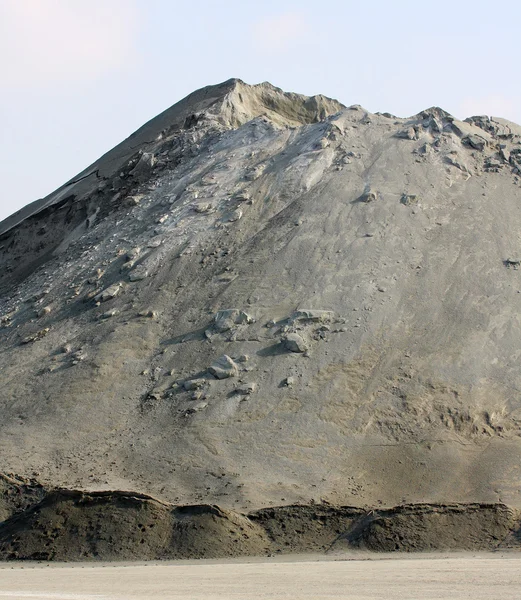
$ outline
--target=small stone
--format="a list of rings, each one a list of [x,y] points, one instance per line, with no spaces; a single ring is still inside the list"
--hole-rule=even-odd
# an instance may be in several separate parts
[[[295,378],[291,376],[286,378],[285,378],[282,383],[284,387],[291,387],[293,386],[295,382]]]
[[[244,190],[234,195],[233,199],[236,201],[241,203],[250,201],[251,199],[250,193],[246,190]]]
[[[78,350],[78,351],[73,354],[72,353],[73,364],[76,364],[84,360],[85,360],[86,356],[82,350]]]
[[[132,282],[137,282],[143,280],[147,278],[149,274],[147,270],[144,266],[141,265],[137,267],[129,274],[129,280]]]
[[[401,203],[406,206],[413,205],[417,204],[419,202],[420,198],[418,195],[414,194],[406,194],[404,193],[401,198]]]
[[[289,333],[283,341],[285,348],[291,352],[298,353],[305,353],[308,349],[308,345],[304,339],[300,335],[296,333]]]
[[[198,402],[197,404],[193,406],[185,412],[185,416],[198,412],[205,409],[208,405],[208,403],[206,402]]]
[[[370,189],[366,191],[359,197],[360,202],[369,203],[374,201],[378,199],[378,194],[379,193],[374,190]]]
[[[160,247],[163,243],[163,240],[161,236],[157,236],[153,238],[147,243],[147,248],[156,248]]]
[[[138,206],[144,196],[142,195],[135,195],[133,196],[129,196],[125,198],[124,203],[125,206],[130,207]],[[112,201],[116,200],[115,196]]]
[[[133,261],[137,259],[140,256],[141,252],[141,248],[139,247],[134,247],[126,253],[126,260],[129,261]]]
[[[45,328],[25,338],[22,342],[22,344],[28,344],[42,339],[50,332],[50,328]]]
[[[297,321],[308,321],[316,323],[324,323],[331,322],[334,318],[334,311],[311,309],[298,309],[291,314],[290,320],[294,322]]]
[[[194,211],[201,214],[210,212],[212,209],[212,204],[210,203],[201,203],[195,206],[194,207]]]
[[[235,387],[235,393],[247,396],[252,394],[256,392],[258,387],[257,383],[254,382]]]
[[[236,210],[232,212],[228,218],[228,222],[235,222],[241,219],[243,215],[243,211],[240,209],[236,209]]]
[[[38,317],[41,318],[48,315],[52,312],[52,308],[49,306],[45,306],[47,307],[43,307],[38,313]]]
[[[105,272],[104,270],[98,268],[93,276],[88,279],[88,283],[92,285],[92,284],[96,284],[103,276]]]
[[[219,332],[223,332],[228,331],[236,325],[245,324],[250,324],[255,322],[255,320],[252,316],[241,310],[237,309],[225,309],[217,312],[214,317],[214,329]]]

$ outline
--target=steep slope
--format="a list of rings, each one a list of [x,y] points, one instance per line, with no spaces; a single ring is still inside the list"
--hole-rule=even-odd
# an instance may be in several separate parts
[[[253,87],[236,80],[199,91],[162,114],[56,193],[2,224],[0,242],[1,293],[0,370],[2,380],[1,469],[39,478],[47,485],[95,490],[132,489],[177,504],[214,504],[245,511],[276,505],[325,500],[349,506],[390,506],[402,503],[500,502],[521,507],[518,473],[521,454],[518,350],[521,333],[521,238],[521,128],[502,120],[477,117],[461,123],[437,107],[408,119],[369,113],[357,105],[347,108],[332,100],[287,94],[267,84]]]

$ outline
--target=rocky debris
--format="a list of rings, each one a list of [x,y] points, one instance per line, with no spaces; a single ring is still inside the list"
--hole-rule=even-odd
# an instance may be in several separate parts
[[[239,203],[246,203],[253,204],[252,198],[250,192],[247,190],[243,190],[239,192],[238,192],[233,196],[233,200]]]
[[[22,340],[22,344],[29,344],[38,341],[42,339],[50,332],[50,328],[45,328],[43,329],[38,331],[26,337]]]
[[[484,162],[484,168],[485,172],[492,172],[499,173],[502,168],[503,170],[504,164],[501,160],[499,160],[491,157],[487,157]]]
[[[224,379],[232,377],[237,377],[239,372],[239,368],[237,364],[227,355],[223,355],[216,360],[212,364],[207,370],[218,379]]]
[[[489,134],[497,138],[504,139],[511,139],[514,135],[512,124],[508,124],[504,120],[500,119],[490,118],[489,116],[473,116],[465,119],[465,123],[470,123],[478,127]]]
[[[239,385],[234,389],[234,392],[239,395],[248,396],[252,395],[253,394],[257,391],[258,387],[257,383],[253,382],[249,382],[251,383],[247,383]]]
[[[397,137],[404,139],[412,140],[416,140],[419,139],[419,134],[417,128],[411,126],[399,132],[398,131]]]
[[[188,416],[194,414],[203,410],[208,407],[208,403],[206,402],[197,402],[199,403],[193,405],[186,410],[184,414],[186,416]],[[193,396],[192,394],[192,400],[196,400],[200,398],[200,392],[194,392]]]
[[[288,333],[283,339],[283,343],[286,349],[291,352],[296,353],[304,353],[308,351],[309,347],[308,343],[304,340],[302,336],[296,333]]]
[[[94,299],[97,302],[105,302],[112,299],[116,298],[120,293],[122,289],[122,283],[117,283],[112,285],[111,285],[95,296]]]
[[[455,154],[451,155],[448,155],[444,157],[446,163],[453,166],[462,171],[466,174],[470,176],[470,171],[467,165],[463,162],[461,158]]]
[[[188,380],[183,383],[183,388],[187,391],[192,391],[197,390],[207,385],[208,384],[208,380],[203,378],[198,378],[194,379]]]
[[[72,361],[71,363],[73,366],[78,364],[83,361],[87,358],[86,354],[83,349],[79,349],[71,355],[71,359]]]
[[[237,325],[250,324],[255,322],[254,318],[244,311],[237,309],[225,309],[219,311],[215,314],[213,326],[216,332],[220,333],[228,331],[232,329]]]
[[[517,270],[521,265],[521,259],[513,258],[509,258],[505,260],[504,259],[504,263],[507,268],[511,268]]]

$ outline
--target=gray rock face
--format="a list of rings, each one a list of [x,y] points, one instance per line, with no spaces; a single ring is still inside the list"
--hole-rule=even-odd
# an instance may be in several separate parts
[[[521,507],[518,472],[521,455],[521,373],[519,369],[521,294],[521,127],[498,118],[476,117],[462,123],[437,107],[405,119],[370,113],[358,106],[347,108],[332,99],[287,94],[268,84],[253,86],[234,80],[197,91],[152,121],[47,198],[0,224],[0,371],[2,378],[0,449],[3,470],[29,477],[36,471],[48,485],[92,489],[139,489],[176,504],[221,503],[239,510],[323,500],[346,506],[390,506],[415,502],[502,502]]]

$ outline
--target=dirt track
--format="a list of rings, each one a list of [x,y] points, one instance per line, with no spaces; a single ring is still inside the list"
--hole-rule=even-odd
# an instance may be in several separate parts
[[[45,600],[49,599],[66,600],[116,599],[121,600],[161,599],[178,600],[262,600],[323,600],[348,598],[352,600],[482,600],[518,600],[521,583],[521,557],[517,555],[474,555],[430,558],[377,558],[369,560],[318,560],[310,563],[309,559],[275,560],[254,560],[247,563],[229,562],[174,563],[141,565],[61,566],[18,566],[4,565],[0,570],[0,598]]]

